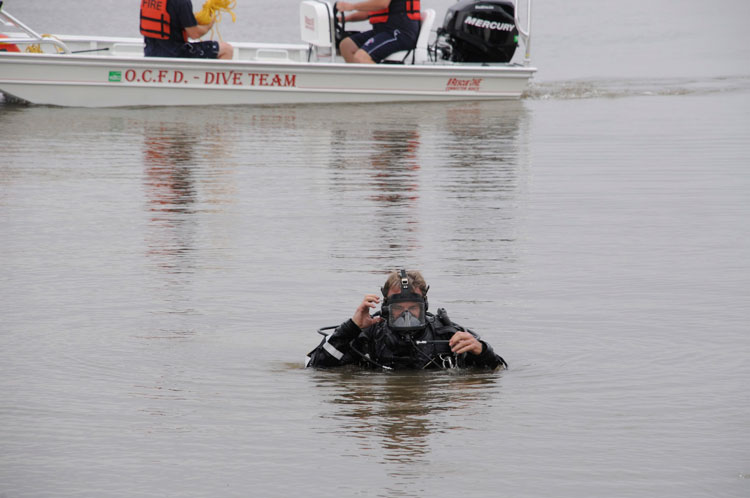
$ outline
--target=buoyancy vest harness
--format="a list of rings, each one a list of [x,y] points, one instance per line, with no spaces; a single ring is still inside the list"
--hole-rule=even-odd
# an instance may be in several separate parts
[[[143,36],[163,40],[169,40],[171,32],[170,23],[171,17],[167,10],[167,0],[142,0],[140,12],[140,31]],[[187,35],[183,32],[183,40],[187,40]]]
[[[391,4],[387,8],[375,11],[368,12],[369,22],[372,24],[384,23],[388,21],[389,17],[389,13],[397,13],[403,11],[397,7],[398,6],[403,5],[403,9],[409,20],[421,20],[420,7],[420,0],[406,0],[402,2],[399,0],[392,0]]]

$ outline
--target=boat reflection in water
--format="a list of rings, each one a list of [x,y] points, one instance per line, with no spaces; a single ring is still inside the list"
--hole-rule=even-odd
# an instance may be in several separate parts
[[[419,211],[421,166],[419,156],[421,141],[418,121],[413,119],[400,123],[399,129],[386,129],[375,124],[365,122],[361,128],[356,130],[341,128],[335,131],[331,140],[331,147],[335,152],[329,163],[331,188],[347,199],[353,208],[370,210],[369,222],[372,228],[362,246],[366,250],[356,253],[342,251],[341,257],[355,257],[392,258],[396,254],[406,253],[419,249],[420,216]]]
[[[527,115],[523,102],[490,103],[473,103],[363,106],[357,109],[358,121],[354,128],[348,122],[332,123],[328,164],[330,190],[337,199],[334,209],[341,210],[341,218],[351,218],[354,214],[371,228],[353,242],[344,230],[332,234],[334,242],[330,250],[337,258],[370,261],[369,265],[388,271],[396,260],[420,267],[438,263],[443,267],[459,264],[467,257],[466,244],[477,244],[488,247],[482,254],[493,255],[491,260],[468,262],[474,266],[481,263],[490,266],[470,272],[493,273],[507,271],[497,267],[515,259],[509,247],[516,238],[517,198],[527,168],[528,156],[523,149]],[[420,260],[428,246],[433,246],[439,259]],[[488,238],[486,226],[494,226]]]
[[[148,253],[155,261],[157,266],[168,273],[189,273],[193,266],[189,257],[194,248],[195,230],[195,221],[191,215],[195,212],[197,196],[194,175],[194,144],[196,137],[181,129],[172,129],[164,124],[147,126],[144,132],[143,160],[145,172],[144,183],[147,199],[147,209],[150,214],[149,223],[152,229],[149,230]]]

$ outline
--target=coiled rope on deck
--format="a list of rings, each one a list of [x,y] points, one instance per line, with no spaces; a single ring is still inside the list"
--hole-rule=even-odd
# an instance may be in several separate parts
[[[203,5],[201,11],[195,13],[195,17],[199,25],[206,25],[211,23],[211,20],[215,18],[215,23],[212,29],[212,38],[214,29],[221,41],[221,35],[219,34],[217,24],[221,21],[222,11],[227,12],[232,16],[232,22],[236,22],[236,16],[233,10],[236,4],[236,0],[206,0]]]
[[[37,43],[38,44],[31,44],[26,47],[25,51],[28,53],[44,53],[43,48],[42,50],[41,44]],[[58,37],[50,34],[42,34],[41,37],[44,38],[51,38],[56,40],[61,41]],[[64,53],[64,51],[57,45],[57,53]]]

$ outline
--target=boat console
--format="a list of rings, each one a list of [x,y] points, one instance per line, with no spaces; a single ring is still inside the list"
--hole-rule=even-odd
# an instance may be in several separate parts
[[[309,44],[314,50],[325,49],[330,49],[335,46],[334,14],[330,3],[314,0],[306,0],[300,3],[300,35],[303,42]]]

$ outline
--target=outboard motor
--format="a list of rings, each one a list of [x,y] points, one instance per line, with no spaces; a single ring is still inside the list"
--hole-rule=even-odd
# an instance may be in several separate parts
[[[518,45],[518,30],[515,24],[515,3],[511,0],[463,0],[448,9],[442,27],[438,29],[435,47],[436,54],[442,59],[457,62],[510,62]]]

